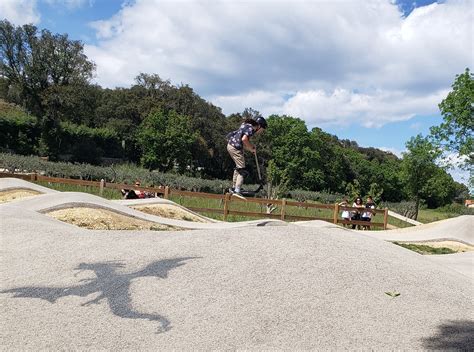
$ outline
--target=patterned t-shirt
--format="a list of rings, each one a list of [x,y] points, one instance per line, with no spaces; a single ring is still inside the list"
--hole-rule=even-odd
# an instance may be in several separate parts
[[[242,138],[245,134],[249,137],[251,137],[254,133],[255,132],[251,124],[245,123],[243,123],[238,130],[232,132],[227,135],[228,144],[232,145],[235,148],[239,150],[243,149],[243,145]]]

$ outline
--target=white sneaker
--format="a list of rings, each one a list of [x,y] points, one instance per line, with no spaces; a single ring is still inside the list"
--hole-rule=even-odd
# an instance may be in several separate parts
[[[231,190],[232,197],[233,196],[234,196],[243,200],[247,200],[246,199],[240,192],[233,190]]]

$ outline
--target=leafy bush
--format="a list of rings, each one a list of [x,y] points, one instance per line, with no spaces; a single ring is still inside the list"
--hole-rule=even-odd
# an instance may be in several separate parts
[[[143,186],[153,186],[166,185],[176,189],[214,193],[223,193],[224,189],[228,188],[231,181],[225,180],[208,180],[184,176],[171,173],[164,173],[153,171],[149,171],[131,164],[114,165],[110,167],[97,166],[86,164],[59,162],[50,162],[34,156],[24,156],[4,153],[0,153],[0,168],[6,169],[10,172],[37,172],[46,176],[72,178],[90,180],[99,180],[103,179],[109,182],[126,183],[132,183],[136,180],[140,180]]]
[[[340,201],[344,196],[341,194],[335,194],[337,193],[332,194],[327,192],[318,192],[302,190],[292,190],[294,191],[289,191],[289,195],[291,198],[301,202],[305,201],[310,200],[318,202],[325,204],[333,204]]]
[[[123,153],[120,141],[116,132],[107,128],[91,128],[84,125],[78,125],[68,122],[61,122],[57,127],[57,136],[53,136],[53,140],[58,144],[57,147],[61,154],[68,155],[69,153],[71,161],[80,162],[99,163],[102,156],[105,155],[109,157],[121,157]],[[36,118],[24,112],[18,107],[0,100],[0,150],[9,151],[24,155],[33,154],[37,154],[39,150],[41,134],[41,128],[37,123]]]
[[[38,140],[40,132],[36,124],[36,119],[32,116],[27,114],[15,105],[6,103],[0,100],[0,149],[10,150],[20,154],[28,154],[35,153],[38,146]]]
[[[98,163],[103,155],[110,157],[121,157],[122,151],[120,141],[116,133],[112,130],[105,128],[91,128],[84,125],[77,125],[67,122],[61,124],[60,141],[61,139],[61,148],[63,152],[72,154],[72,161],[81,162]]]
[[[469,208],[463,205],[455,203],[454,203],[438,208],[437,211],[440,212],[447,213],[461,215],[474,215],[474,210],[473,208]]]

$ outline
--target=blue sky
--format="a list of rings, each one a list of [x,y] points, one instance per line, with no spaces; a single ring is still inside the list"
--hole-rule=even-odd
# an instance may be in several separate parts
[[[84,42],[86,55],[97,64],[96,82],[105,87],[129,86],[140,72],[156,73],[175,84],[187,83],[199,94],[223,109],[226,114],[242,111],[246,107],[252,107],[267,115],[275,113],[296,116],[305,120],[310,128],[316,126],[341,138],[355,140],[359,145],[383,148],[401,154],[407,140],[418,133],[427,134],[430,126],[439,124],[441,120],[437,106],[449,91],[455,76],[473,65],[473,4],[472,0],[418,1],[396,0],[312,0],[284,1],[256,0],[252,1],[234,0],[5,0],[0,3],[0,13],[6,14],[6,18],[17,24],[32,22],[53,32],[68,33],[70,37]],[[461,176],[456,172],[456,179],[462,181]]]

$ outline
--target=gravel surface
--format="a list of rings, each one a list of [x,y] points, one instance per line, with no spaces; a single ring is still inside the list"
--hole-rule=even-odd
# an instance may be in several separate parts
[[[79,208],[72,208],[56,210],[46,213],[46,215],[70,224],[78,226],[82,228],[97,230],[176,230],[180,230],[167,225],[163,225],[148,221],[141,220],[131,217],[122,215],[103,209],[98,209],[81,207]]]
[[[208,223],[208,221],[201,217],[174,205],[166,204],[149,204],[145,205],[134,205],[129,207],[145,213],[159,216],[171,219],[175,219],[182,220],[205,223]]]
[[[201,214],[192,211],[188,209],[181,205],[167,199],[156,197],[155,198],[133,199],[113,200],[112,202],[131,207],[148,205],[152,206],[159,205],[166,205],[178,207],[184,211],[189,214],[193,214],[193,215],[202,219],[206,222],[216,223],[221,221],[204,216]]]
[[[39,192],[27,189],[12,189],[8,190],[0,190],[0,203],[4,203],[13,201],[29,197],[35,196],[41,194]]]

